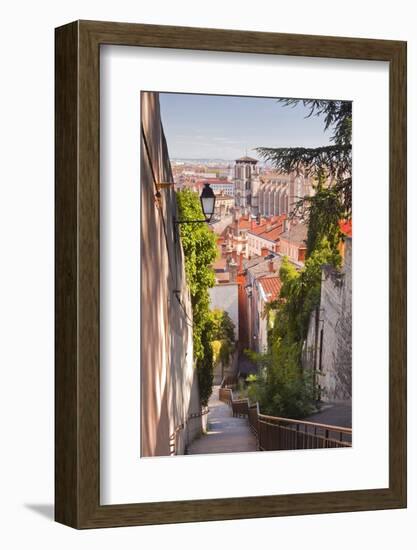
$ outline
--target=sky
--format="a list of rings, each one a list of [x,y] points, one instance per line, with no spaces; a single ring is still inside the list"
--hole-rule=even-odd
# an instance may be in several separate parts
[[[254,148],[259,147],[315,147],[330,144],[331,129],[325,132],[323,118],[314,116],[306,118],[310,111],[301,104],[294,107],[278,103],[276,98],[263,98],[167,93],[160,93],[161,117],[171,159],[218,159],[233,160],[246,154],[260,159]]]

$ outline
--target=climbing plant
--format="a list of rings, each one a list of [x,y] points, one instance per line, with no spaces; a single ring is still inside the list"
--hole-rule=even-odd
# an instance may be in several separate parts
[[[213,371],[213,352],[211,343],[213,338],[214,322],[209,306],[210,303],[208,289],[216,284],[212,265],[217,255],[216,238],[205,223],[197,224],[180,224],[180,236],[185,258],[185,268],[187,281],[190,291],[193,314],[193,335],[194,357],[198,376],[201,402],[205,406],[212,391]],[[177,192],[177,201],[180,218],[186,220],[195,220],[202,219],[203,215],[198,194],[188,189]]]
[[[340,263],[339,251],[334,251],[325,237],[306,261],[305,266],[299,271],[287,258],[283,259],[279,274],[282,285],[279,298],[268,306],[276,311],[274,325],[268,336],[268,351],[265,355],[253,354],[251,358],[259,364],[259,374],[250,382],[249,396],[260,403],[262,412],[279,416],[301,418],[312,412],[316,404],[315,386],[312,371],[301,368],[301,358],[304,341],[306,337],[311,313],[320,301],[321,277],[321,265],[328,264],[336,265]]]

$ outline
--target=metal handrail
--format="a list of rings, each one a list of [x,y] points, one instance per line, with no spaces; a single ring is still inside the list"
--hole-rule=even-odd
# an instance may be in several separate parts
[[[259,403],[251,404],[249,398],[234,399],[233,390],[225,384],[227,380],[223,379],[219,392],[219,399],[232,406],[233,416],[247,416],[250,428],[258,440],[258,449],[263,450],[279,450],[345,447],[351,447],[352,429],[345,427],[288,418],[272,416],[260,413]],[[256,408],[256,415],[252,412]],[[242,408],[242,404],[248,406]]]
[[[330,425],[312,422],[310,421],[298,420],[281,417],[276,417],[259,413],[258,415],[260,420],[269,420],[273,423],[275,420],[278,423],[301,424],[315,428],[319,428],[325,430],[342,432],[348,434],[352,434],[352,429],[335,425]]]

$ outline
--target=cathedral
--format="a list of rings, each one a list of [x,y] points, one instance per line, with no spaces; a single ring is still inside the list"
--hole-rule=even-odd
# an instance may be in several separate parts
[[[241,215],[262,216],[276,216],[284,214],[289,214],[293,211],[295,204],[301,197],[313,195],[313,188],[311,179],[301,174],[280,174],[276,172],[268,171],[262,172],[256,159],[247,156],[243,156],[235,161],[234,176],[235,198],[235,206]]]

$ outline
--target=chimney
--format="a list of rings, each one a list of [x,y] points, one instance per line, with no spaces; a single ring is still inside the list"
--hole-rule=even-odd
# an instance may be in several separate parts
[[[285,218],[283,226],[283,232],[287,232],[289,229],[289,220],[286,218]]]
[[[279,238],[275,241],[276,243],[275,248],[275,252],[279,253],[281,249],[280,243],[280,239]]]
[[[298,249],[298,261],[303,262],[305,262],[306,254],[306,248],[304,247]]]
[[[264,247],[262,247],[261,250],[261,255],[262,257],[266,257],[269,253],[269,252],[268,248]]]
[[[229,264],[229,281],[232,282],[236,282],[237,278],[237,272],[238,268],[237,264],[233,259]]]
[[[274,266],[272,258],[270,261],[269,259],[268,265],[268,269],[270,273],[274,273]]]
[[[243,252],[241,252],[239,256],[239,272],[242,272],[243,270]]]

